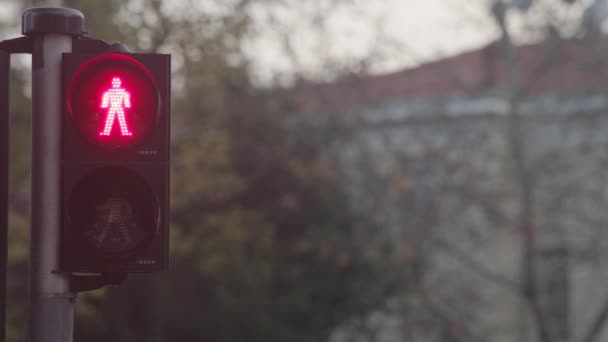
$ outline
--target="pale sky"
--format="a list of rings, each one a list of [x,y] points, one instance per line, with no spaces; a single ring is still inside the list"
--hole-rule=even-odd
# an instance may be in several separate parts
[[[330,67],[346,62],[372,61],[366,67],[374,73],[394,71],[480,47],[498,37],[498,31],[488,12],[488,0],[304,0],[291,2],[282,8],[279,2],[265,2],[264,6],[279,3],[271,12],[261,7],[252,11],[259,24],[258,30],[250,38],[245,47],[245,51],[254,65],[256,79],[264,83],[277,75],[289,75],[298,70],[318,80],[331,79]],[[214,11],[221,7],[222,2],[195,0],[174,0],[164,4],[169,11],[180,9],[190,14],[193,5],[205,11]],[[7,15],[19,0],[0,0],[0,17]],[[285,55],[285,31],[291,46],[291,55]],[[593,0],[580,0],[575,5],[582,9]],[[319,13],[319,6],[323,9],[321,21],[314,21],[313,13]],[[512,21],[517,27],[518,17],[514,16]],[[568,13],[578,14],[569,7]]]
[[[496,38],[498,33],[492,20],[487,13],[487,0],[364,0],[355,2],[355,8],[346,6],[334,8],[325,16],[326,25],[321,36],[315,33],[315,24],[304,21],[306,8],[287,11],[279,15],[279,20],[288,27],[298,68],[314,74],[321,78],[325,67],[319,64],[324,60],[365,59],[370,55],[374,56],[371,71],[378,73],[393,71],[457,53],[465,50],[477,48]],[[259,74],[261,78],[274,73],[288,73],[293,67],[291,61],[282,55],[282,41],[278,32],[285,31],[264,26],[265,35],[254,40],[248,50],[260,70]],[[264,14],[259,15],[264,20]]]
[[[271,78],[275,74],[289,74],[296,68],[323,78],[324,63],[352,60],[366,60],[372,55],[371,71],[378,72],[392,71],[480,46],[495,38],[497,34],[492,22],[486,12],[486,0],[353,0],[354,5],[336,6],[337,1],[331,0],[291,2],[289,7],[274,12],[275,18],[286,30],[264,24],[260,25],[259,34],[251,38],[246,50],[258,71],[256,76],[262,80]],[[310,18],[309,14],[319,9],[308,4],[326,3],[327,14],[323,16],[326,24],[320,35],[315,29],[318,25],[302,18]],[[0,19],[13,14],[18,8],[16,0],[0,0]],[[286,59],[279,31],[287,31],[292,42],[293,55]],[[267,23],[268,13],[257,11],[261,23]],[[49,0],[49,6],[61,1]],[[191,3],[184,0],[183,5]]]
[[[490,13],[489,6],[492,0],[352,0],[350,5],[333,7],[329,5],[324,17],[326,25],[320,34],[315,35],[317,23],[306,22],[307,3],[339,3],[339,0],[310,0],[298,5],[291,2],[290,8],[279,15],[278,21],[288,28],[291,41],[295,42],[291,59],[282,56],[281,37],[275,32],[283,32],[272,27],[262,27],[263,34],[255,38],[247,50],[257,66],[257,76],[262,82],[271,75],[278,73],[288,74],[295,68],[291,60],[297,60],[295,70],[303,70],[317,80],[330,79],[332,75],[328,72],[327,61],[366,60],[371,55],[372,62],[367,69],[374,73],[382,73],[395,71],[452,55],[468,50],[476,49],[498,38],[499,31]],[[546,31],[546,21],[558,23],[561,33],[573,35],[584,12],[594,0],[579,0],[569,5],[562,0],[537,1],[525,14],[513,7],[508,13],[509,29],[517,43],[530,43],[539,39],[533,32]],[[608,0],[603,12],[602,17],[608,17]],[[514,3],[520,0],[503,0]],[[600,14],[597,7],[595,13]]]

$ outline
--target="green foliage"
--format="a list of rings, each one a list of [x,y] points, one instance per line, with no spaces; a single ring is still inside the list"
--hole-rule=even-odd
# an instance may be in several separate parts
[[[174,191],[172,238],[172,268],[170,274],[136,277],[123,287],[106,291],[102,298],[83,296],[85,314],[96,306],[99,315],[78,314],[77,340],[98,341],[170,340],[259,341],[325,341],[336,326],[354,315],[363,314],[386,296],[386,292],[374,293],[369,280],[378,277],[380,260],[364,256],[360,234],[365,233],[362,219],[354,217],[330,172],[322,167],[316,143],[292,141],[279,115],[266,108],[264,98],[230,85],[232,99],[214,133],[222,137],[218,142],[202,145],[214,150],[192,148],[190,138],[185,145],[176,144],[175,149],[190,151],[176,154],[174,175],[184,186],[184,192]],[[181,164],[198,166],[180,168]]]
[[[10,134],[9,197],[9,235],[7,296],[8,300],[7,317],[7,341],[18,341],[24,339],[27,298],[27,259],[29,251],[29,211],[30,141],[30,103],[23,93],[26,86],[25,78],[30,75],[17,72],[13,72],[11,76],[11,114],[10,118],[11,128]]]

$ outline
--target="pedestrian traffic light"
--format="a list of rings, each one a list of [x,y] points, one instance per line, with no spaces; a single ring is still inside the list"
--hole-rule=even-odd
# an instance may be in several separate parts
[[[164,270],[168,268],[168,225],[170,110],[170,56],[163,54],[140,54],[120,52],[82,53],[75,52],[62,55],[62,82],[64,102],[62,125],[62,230],[60,245],[60,267],[62,271],[93,273],[116,272],[148,272]]]

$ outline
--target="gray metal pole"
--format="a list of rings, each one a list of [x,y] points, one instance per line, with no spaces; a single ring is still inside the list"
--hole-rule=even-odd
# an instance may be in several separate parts
[[[0,135],[3,135],[0,139],[0,342],[5,342],[6,338],[6,321],[7,299],[6,292],[7,288],[8,264],[7,260],[8,246],[8,205],[9,163],[10,103],[10,57],[11,53],[32,53],[32,47],[31,40],[27,37],[19,37],[13,39],[5,40],[0,42]]]
[[[9,81],[10,77],[10,56],[9,52],[0,49],[0,133],[2,137],[0,141],[0,341],[5,342],[6,334],[6,299],[8,263],[7,261],[8,245],[8,208],[9,144],[9,116],[10,114],[9,101],[10,96],[9,91],[10,85]]]
[[[32,58],[32,148],[31,215],[29,286],[29,338],[31,342],[71,342],[73,335],[73,305],[75,297],[69,290],[68,275],[55,272],[58,268],[60,225],[60,153],[62,96],[61,91],[61,54],[72,50],[72,35],[81,34],[84,29],[84,16],[79,12],[71,9],[49,8],[28,9],[23,16],[23,33],[34,38]]]
[[[32,167],[31,190],[30,275],[30,317],[29,334],[31,342],[56,341],[72,341],[73,321],[73,307],[74,295],[70,293],[67,275],[55,273],[58,263],[60,224],[60,143],[61,121],[61,78],[60,71],[61,53],[71,51],[71,36],[56,34],[44,34],[36,38],[34,45],[32,76]]]

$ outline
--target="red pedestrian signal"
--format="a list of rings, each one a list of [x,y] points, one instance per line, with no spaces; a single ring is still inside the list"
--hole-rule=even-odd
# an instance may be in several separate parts
[[[95,273],[136,272],[150,272],[168,269],[169,188],[170,56],[161,54],[104,53],[88,54],[75,52],[64,54],[62,58],[63,86],[65,108],[62,123],[62,208],[63,226],[61,245],[60,265],[63,271]]]
[[[104,129],[98,134],[101,136],[110,136],[117,117],[120,125],[120,135],[124,137],[133,135],[127,124],[125,117],[125,108],[131,108],[130,92],[121,87],[121,78],[117,77],[112,77],[112,87],[104,92],[102,96],[102,101],[101,108],[103,109],[108,108],[108,112],[105,118]]]
[[[158,87],[147,68],[138,61],[126,55],[114,53],[97,56],[89,60],[78,68],[70,81],[67,93],[68,109],[82,134],[92,143],[112,148],[123,147],[137,145],[154,127],[158,120],[159,98]]]

